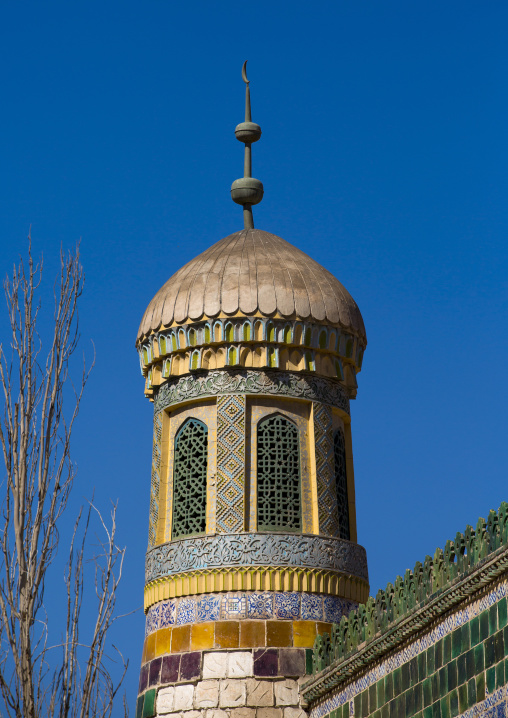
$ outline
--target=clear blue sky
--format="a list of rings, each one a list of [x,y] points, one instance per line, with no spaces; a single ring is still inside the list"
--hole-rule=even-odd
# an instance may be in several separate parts
[[[234,139],[233,128],[243,117],[244,88],[239,70],[248,57],[254,120],[261,124],[264,136],[254,149],[253,174],[264,182],[265,198],[255,212],[256,226],[280,235],[326,266],[347,286],[363,312],[369,341],[357,399],[352,408],[359,535],[368,552],[373,592],[508,497],[507,473],[508,233],[508,94],[508,8],[505,2],[255,2],[5,2],[0,12],[0,272],[5,273],[23,250],[30,223],[36,254],[43,251],[51,278],[60,244],[71,246],[80,236],[87,283],[82,305],[82,337],[87,348],[92,338],[99,353],[75,436],[74,457],[80,468],[76,497],[95,495],[103,509],[109,497],[120,500],[120,541],[128,546],[121,608],[141,605],[150,477],[152,407],[145,399],[134,342],[142,312],[155,292],[180,266],[214,242],[241,227],[241,210],[230,201],[229,184],[243,173],[242,146]],[[128,685],[130,704],[134,705],[144,623],[140,612],[125,621],[116,640],[132,662]]]

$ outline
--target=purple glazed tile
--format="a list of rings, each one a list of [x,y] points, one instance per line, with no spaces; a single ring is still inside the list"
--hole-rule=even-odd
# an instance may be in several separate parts
[[[175,655],[164,656],[162,664],[161,677],[161,683],[170,683],[177,682],[179,674],[180,662],[181,657],[179,653]]]
[[[162,658],[157,658],[152,660],[150,664],[149,673],[149,686],[157,685],[159,682],[160,671],[161,669]]]
[[[278,653],[277,649],[259,649],[254,651],[254,675],[257,676],[272,677],[278,675]]]
[[[180,673],[180,680],[190,680],[200,676],[201,664],[201,652],[193,652],[189,653],[183,654],[181,658]]]
[[[280,675],[287,676],[301,676],[305,675],[305,654],[304,649],[281,649],[279,652],[279,669]]]
[[[149,666],[150,665],[146,664],[141,668],[140,672],[139,685],[139,693],[143,692],[147,687],[148,683],[148,672]]]

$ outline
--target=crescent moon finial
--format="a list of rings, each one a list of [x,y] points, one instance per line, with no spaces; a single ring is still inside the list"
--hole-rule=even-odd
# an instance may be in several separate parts
[[[243,65],[242,70],[242,78],[246,85],[247,84],[248,85],[250,81],[247,78],[246,68],[247,64],[248,61],[246,60]]]

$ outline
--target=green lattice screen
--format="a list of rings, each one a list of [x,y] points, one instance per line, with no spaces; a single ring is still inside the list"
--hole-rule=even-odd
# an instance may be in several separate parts
[[[195,419],[188,419],[183,425],[177,435],[175,441],[173,484],[173,512],[172,535],[173,539],[205,532],[206,522],[206,493],[208,437],[207,427],[201,422]]]
[[[300,464],[298,430],[290,421],[279,415],[275,415],[266,419],[259,423],[257,437],[257,458],[258,530],[274,530],[301,531]]]
[[[345,440],[343,431],[339,427],[334,434],[334,454],[335,478],[339,519],[339,532],[340,538],[350,540],[348,497],[345,446]]]

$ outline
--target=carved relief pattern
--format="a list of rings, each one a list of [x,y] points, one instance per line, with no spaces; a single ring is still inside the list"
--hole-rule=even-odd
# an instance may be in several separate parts
[[[319,532],[331,536],[341,536],[338,517],[337,502],[337,494],[335,485],[333,432],[331,407],[318,403],[313,403],[315,446],[317,490],[318,501]]]
[[[245,394],[278,395],[314,400],[340,408],[349,414],[349,402],[344,389],[338,382],[330,379],[305,375],[298,373],[254,370],[215,370],[199,376],[191,375],[168,381],[159,388],[155,400],[155,410],[160,411],[174,404],[196,398],[229,394]]]
[[[242,566],[309,567],[325,570],[332,570],[352,575],[368,581],[366,553],[361,545],[339,539],[295,534],[291,535],[262,533],[241,534],[199,537],[162,544],[149,550],[146,557],[145,578],[147,583],[161,577],[188,571],[212,568]]]
[[[345,449],[345,440],[343,431],[339,427],[334,434],[334,466],[336,493],[339,523],[340,527],[337,535],[344,539],[349,540],[350,536],[349,517],[349,509],[347,485],[346,460]]]
[[[159,493],[160,481],[161,459],[162,425],[163,412],[159,411],[154,414],[154,426],[152,464],[150,500],[149,517],[149,547],[155,545],[159,506]]]
[[[227,395],[218,397],[217,406],[217,488],[216,511],[216,529],[218,533],[241,532],[244,528],[244,496],[245,474],[245,395]]]

